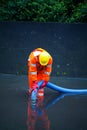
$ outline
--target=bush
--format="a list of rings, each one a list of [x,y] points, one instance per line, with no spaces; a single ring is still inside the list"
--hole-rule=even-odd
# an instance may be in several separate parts
[[[67,23],[80,22],[87,22],[87,5],[85,1],[81,2],[76,2],[76,3],[72,0],[47,0],[34,0],[36,1],[30,0],[10,0],[4,1],[6,0],[1,0],[0,3],[1,4],[0,11],[0,20],[3,21],[27,21],[44,22],[63,22]]]

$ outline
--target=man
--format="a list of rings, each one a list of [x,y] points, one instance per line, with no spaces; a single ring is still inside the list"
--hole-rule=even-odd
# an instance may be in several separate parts
[[[44,88],[48,82],[50,78],[50,75],[52,71],[52,64],[53,60],[50,54],[45,50],[41,48],[38,48],[34,50],[30,53],[28,60],[28,74],[29,90],[30,95],[34,89],[35,92],[37,88],[38,90],[38,82],[42,80],[44,81],[41,87],[38,92],[38,96],[37,94],[38,97],[43,97],[44,95]]]

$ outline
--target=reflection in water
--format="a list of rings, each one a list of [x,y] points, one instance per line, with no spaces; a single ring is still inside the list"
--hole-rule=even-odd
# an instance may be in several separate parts
[[[50,121],[48,117],[48,113],[45,111],[54,105],[56,103],[62,99],[66,96],[75,96],[72,94],[68,94],[58,93],[52,94],[51,92],[51,98],[53,98],[49,100],[49,92],[47,96],[46,94],[45,97],[46,101],[42,100],[43,99],[38,99],[36,102],[32,101],[30,97],[28,99],[28,103],[27,118],[27,130],[50,130]]]
[[[30,100],[30,96],[28,100],[28,104],[27,119],[27,130],[50,130],[50,122],[48,118],[48,116],[46,110],[44,106],[44,104],[43,100],[39,99],[38,100],[37,102],[34,102]]]
[[[48,115],[46,111],[46,109],[50,108],[52,106],[61,99],[64,98],[64,94],[59,94],[58,96],[58,92],[56,96],[56,93],[54,99],[52,95],[51,97],[53,98],[49,100],[51,101],[47,101],[48,97],[47,96],[46,101],[45,103],[44,99],[38,99],[36,102],[32,100],[31,100],[30,96],[28,99],[28,103],[27,118],[27,130],[50,130],[50,121],[48,117]]]
[[[36,102],[32,100],[31,100],[30,96],[28,99],[28,103],[27,118],[27,130],[50,130],[50,121],[47,114],[46,109],[50,108],[52,106],[56,103],[61,99],[65,97],[64,96],[68,95],[66,94],[59,94],[59,96],[57,92],[57,96],[55,93],[55,98],[52,97],[54,96],[50,96],[54,99],[52,99],[49,101],[45,100],[48,102],[46,104],[44,100],[45,99],[38,99]],[[46,99],[48,99],[47,97]]]

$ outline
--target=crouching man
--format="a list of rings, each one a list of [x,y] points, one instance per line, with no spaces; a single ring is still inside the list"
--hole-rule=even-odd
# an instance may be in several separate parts
[[[38,48],[34,50],[30,53],[28,60],[28,78],[29,88],[29,92],[31,95],[32,91],[36,91],[38,89],[37,97],[40,98],[44,98],[44,87],[46,87],[46,85],[48,82],[49,81],[52,70],[52,66],[53,60],[51,55],[45,50],[41,48]],[[38,82],[42,81],[40,80],[43,80],[43,83],[39,89]]]

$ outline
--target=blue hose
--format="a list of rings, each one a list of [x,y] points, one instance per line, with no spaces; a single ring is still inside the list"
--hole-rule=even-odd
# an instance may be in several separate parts
[[[38,91],[42,85],[44,81],[40,80],[42,81],[38,82],[38,89],[34,90],[36,91],[33,90],[31,95],[31,99],[35,101],[37,99],[37,95]]]
[[[87,89],[69,89],[58,86],[52,83],[48,82],[46,86],[49,88],[64,94],[71,94],[69,95],[73,94],[71,95],[80,94],[87,94]]]
[[[48,82],[46,86],[46,87],[56,91],[63,94],[72,95],[85,94],[87,94],[87,89],[69,89],[58,86],[50,82]],[[31,99],[34,100],[38,99],[37,98],[37,95],[38,91],[42,85],[44,81],[40,81],[39,83],[38,81],[38,87],[39,85],[38,90],[37,88],[35,92],[33,89],[31,96]]]

